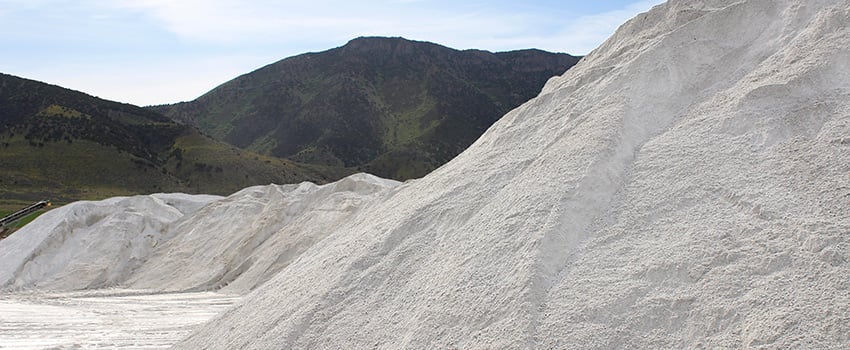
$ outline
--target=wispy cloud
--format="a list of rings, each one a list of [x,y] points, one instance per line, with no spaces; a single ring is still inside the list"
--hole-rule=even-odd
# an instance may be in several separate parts
[[[663,0],[645,0],[631,4],[624,8],[612,11],[596,14],[588,15],[580,17],[574,22],[561,29],[556,37],[562,38],[564,46],[573,48],[576,52],[587,53],[594,49],[615,32],[618,27],[639,13],[648,11],[654,6],[664,2]]]
[[[433,41],[460,48],[482,47],[493,50],[522,48],[534,46],[543,49],[583,54],[591,50],[614,31],[620,24],[637,13],[648,9],[663,0],[643,0],[617,10],[570,19],[560,18],[560,11],[524,12],[508,7],[464,6],[443,4],[437,7],[422,0],[388,0],[379,6],[369,6],[347,1],[325,0],[302,2],[211,0],[120,0],[109,2],[113,6],[142,13],[154,18],[176,35],[187,40],[223,43],[239,43],[302,41],[320,41],[347,39],[362,35],[397,35]],[[540,29],[543,23],[549,30]]]
[[[473,0],[461,2],[446,0],[378,0],[366,2],[331,0],[292,1],[286,0],[0,0],[0,30],[7,34],[0,37],[4,53],[0,58],[0,71],[61,85],[111,99],[138,104],[156,104],[192,99],[229,79],[280,59],[304,52],[330,49],[358,36],[401,36],[411,39],[429,41],[460,49],[476,48],[494,51],[533,48],[582,55],[596,47],[626,20],[663,0],[613,0],[590,4],[566,4],[552,0],[517,2],[505,0]],[[615,2],[628,3],[616,9]]]

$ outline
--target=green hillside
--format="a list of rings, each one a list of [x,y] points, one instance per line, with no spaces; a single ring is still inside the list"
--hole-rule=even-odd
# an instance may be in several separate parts
[[[191,124],[216,138],[253,151],[305,163],[354,168],[385,177],[404,179],[422,176],[451,159],[467,147],[505,113],[536,95],[550,77],[561,74],[578,61],[578,57],[533,50],[494,53],[476,50],[459,51],[431,43],[411,41],[400,38],[358,38],[341,47],[318,53],[310,53],[288,58],[227,82],[194,101],[150,108],[168,116]]]
[[[82,93],[43,83],[0,73],[0,210],[9,210],[36,200],[49,199],[59,203],[82,199],[97,199],[111,196],[158,192],[175,192],[228,194],[250,185],[274,183],[288,183],[304,181],[324,182],[352,172],[346,169],[299,164],[246,151],[207,137],[192,127],[181,124],[157,113],[140,107],[103,100]]]

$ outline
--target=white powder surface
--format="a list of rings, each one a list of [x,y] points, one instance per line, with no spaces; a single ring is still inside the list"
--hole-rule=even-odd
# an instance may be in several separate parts
[[[105,290],[58,293],[30,292],[0,295],[0,349],[28,350],[45,349],[165,349],[188,334],[193,328],[229,307],[238,300],[238,296],[211,292],[191,293],[155,293],[150,291],[109,289]]]
[[[400,186],[393,195],[352,217],[245,298],[244,302],[209,322],[176,347],[184,349],[375,348],[481,348],[850,348],[850,29],[850,1],[838,0],[673,0],[629,21],[609,40],[564,75],[549,81],[539,96],[506,115],[464,153],[423,179]]]

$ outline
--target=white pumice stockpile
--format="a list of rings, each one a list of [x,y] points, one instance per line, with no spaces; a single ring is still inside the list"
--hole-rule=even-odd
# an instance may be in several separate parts
[[[504,116],[462,155],[420,180],[369,190],[356,211],[343,209],[348,200],[305,200],[302,205],[268,205],[301,187],[251,188],[186,215],[151,213],[173,232],[120,279],[105,279],[129,287],[168,290],[252,290],[237,306],[211,320],[177,345],[180,349],[397,348],[847,348],[850,343],[850,0],[673,0],[627,22],[612,37],[564,75],[550,80],[539,96]],[[0,285],[60,288],[74,271],[18,273],[2,267]],[[0,240],[0,252],[15,248],[34,261],[46,250]],[[75,289],[105,285],[99,277],[73,285]]]
[[[240,305],[209,322],[176,347],[183,349],[374,348],[565,348],[845,348],[850,346],[850,78],[850,1],[752,0],[744,1],[671,1],[627,22],[616,34],[563,76],[550,80],[539,96],[503,117],[463,154],[423,179],[401,186],[392,197],[361,212],[245,298]]]
[[[173,233],[166,232],[170,224],[196,211],[206,203],[222,198],[218,196],[174,194],[155,194],[150,196],[116,197],[101,201],[85,201],[77,202],[49,211],[14,234],[0,242],[0,290],[74,290],[110,287],[123,281],[151,255],[159,241],[169,239]]]
[[[96,202],[77,202],[49,212],[0,243],[0,288],[7,290],[31,290],[68,291],[112,287],[119,287],[156,292],[217,291],[242,294],[262,283],[360,209],[362,205],[399,182],[360,173],[330,184],[319,186],[308,182],[292,185],[273,185],[249,187],[226,198],[206,195],[166,194],[115,198]]]
[[[126,285],[133,288],[179,291],[196,291],[217,290],[228,293],[245,293],[265,282],[346,221],[351,220],[362,207],[388,194],[399,182],[362,173],[349,176],[336,182],[320,186],[307,182],[296,185],[275,185],[251,187],[208,205],[174,227],[175,237],[162,245],[127,281]]]

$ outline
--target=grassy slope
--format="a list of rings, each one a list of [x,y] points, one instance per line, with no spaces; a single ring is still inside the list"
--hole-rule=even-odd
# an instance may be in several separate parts
[[[178,179],[158,171],[151,162],[117,149],[103,146],[88,140],[78,140],[70,142],[46,142],[40,147],[31,146],[22,136],[0,137],[4,143],[3,150],[0,154],[0,167],[3,175],[0,179],[0,198],[5,201],[14,200],[26,200],[51,199],[58,202],[66,202],[79,199],[95,199],[118,195],[176,190],[181,187]]]
[[[213,141],[193,130],[188,134],[178,137],[170,148],[163,163],[158,164],[112,147],[106,147],[88,140],[44,142],[42,146],[32,146],[21,136],[1,137],[0,167],[3,175],[0,179],[0,203],[19,203],[42,199],[51,199],[59,203],[82,199],[99,199],[112,196],[162,192],[182,192],[219,194],[226,195],[245,187],[258,184],[299,182],[306,180],[325,182],[332,178],[346,175],[351,172],[343,169],[314,166],[307,166],[238,149],[220,142]]]
[[[307,181],[322,183],[348,174],[353,170],[299,164],[238,149],[205,136],[192,127],[176,123],[163,116],[139,107],[102,100],[68,89],[7,75],[0,74],[0,209],[13,210],[38,200],[49,199],[59,204],[82,199],[100,199],[111,196],[166,192],[208,193],[226,195],[250,185]]]

